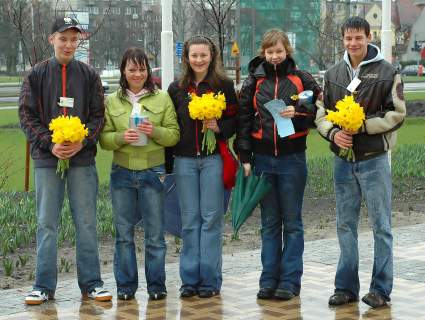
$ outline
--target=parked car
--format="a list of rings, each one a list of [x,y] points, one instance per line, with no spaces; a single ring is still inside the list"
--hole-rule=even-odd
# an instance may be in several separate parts
[[[416,76],[420,74],[422,76],[424,76],[424,67],[421,65],[406,65],[401,71],[401,75],[406,76]],[[419,74],[418,72],[419,70]]]
[[[107,81],[101,80],[102,86],[105,94],[109,89],[109,85]]]
[[[158,88],[162,88],[161,81],[161,68],[159,67],[154,67],[156,68],[152,68],[152,79],[154,83]],[[176,80],[180,77],[181,73],[180,69],[177,67],[175,67],[174,70],[174,80]]]

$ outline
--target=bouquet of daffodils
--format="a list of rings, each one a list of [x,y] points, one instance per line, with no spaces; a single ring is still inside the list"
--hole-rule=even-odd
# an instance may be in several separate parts
[[[82,142],[84,138],[88,135],[88,130],[78,117],[74,116],[61,116],[51,120],[49,126],[49,130],[53,132],[52,135],[52,142],[58,144],[69,143]],[[69,159],[63,160],[59,158],[56,172],[61,175],[62,180],[65,172],[69,167]]]
[[[200,97],[195,94],[191,94],[191,99],[188,106],[189,110],[189,114],[191,118],[195,120],[220,119],[223,111],[226,107],[226,103],[224,94],[220,93],[205,93]],[[211,154],[215,150],[216,146],[216,140],[214,132],[210,129],[203,128],[202,131],[204,135],[202,143],[202,149],[207,148],[207,154]]]
[[[357,132],[361,127],[365,118],[365,114],[363,108],[356,102],[354,100],[353,96],[345,96],[344,99],[340,100],[336,103],[336,107],[337,111],[327,111],[326,119],[336,125],[340,126],[343,130],[351,132]],[[349,161],[353,159],[353,152],[352,147],[348,149],[341,149],[339,155],[346,158]]]

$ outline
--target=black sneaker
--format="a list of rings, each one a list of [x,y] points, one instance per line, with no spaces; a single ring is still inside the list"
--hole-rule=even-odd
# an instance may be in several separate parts
[[[363,296],[362,301],[367,304],[373,308],[377,308],[382,307],[387,305],[387,302],[383,296],[378,293],[374,292],[370,292]]]
[[[210,298],[214,296],[219,294],[219,291],[211,290],[200,290],[198,293],[199,298]]]
[[[260,289],[257,294],[257,298],[260,299],[271,299],[275,296],[274,295],[275,290],[271,288],[260,288]]]
[[[349,303],[358,301],[358,298],[350,293],[346,292],[336,292],[329,298],[329,302],[328,302],[330,306],[336,306],[343,305]]]
[[[197,295],[197,291],[191,288],[184,288],[180,289],[180,297],[183,298],[189,298]]]
[[[166,298],[167,294],[168,293],[164,291],[160,291],[158,292],[150,292],[149,294],[149,298],[152,300],[161,300],[165,298]]]
[[[283,289],[279,289],[278,287],[274,293],[274,298],[278,299],[279,300],[286,300],[284,301],[290,300],[296,296],[296,295],[289,290]]]
[[[133,292],[132,294],[130,293],[124,293],[120,292],[117,294],[117,298],[120,300],[130,300],[134,299],[135,296]]]

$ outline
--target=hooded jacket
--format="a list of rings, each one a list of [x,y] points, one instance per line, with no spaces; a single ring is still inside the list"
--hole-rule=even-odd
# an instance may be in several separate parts
[[[306,137],[308,133],[308,128],[313,127],[316,111],[314,104],[306,105],[300,105],[291,99],[291,97],[305,90],[312,90],[314,95],[314,102],[321,91],[320,87],[309,73],[297,69],[294,60],[289,56],[276,67],[261,57],[256,57],[248,64],[249,75],[242,87],[240,98],[240,106],[238,114],[237,141],[237,149],[242,163],[251,162],[252,152],[276,156],[293,153],[302,152],[306,149]],[[264,104],[274,99],[282,99],[286,105],[294,105],[296,114],[292,121],[296,134],[283,138],[279,137],[273,117]]]
[[[326,120],[326,109],[335,110],[336,103],[347,95],[352,93],[346,88],[356,76],[361,82],[353,93],[355,99],[365,111],[366,119],[358,134],[353,136],[354,161],[365,160],[376,156],[392,148],[396,141],[396,130],[402,125],[406,112],[406,108],[403,93],[403,84],[400,76],[392,65],[384,60],[378,47],[369,44],[366,56],[356,69],[352,68],[348,53],[344,53],[344,59],[325,73],[324,99],[323,104],[319,104],[316,120],[317,128],[321,135],[331,142],[331,150],[338,156],[340,149],[334,142],[334,135],[342,129]]]
[[[96,145],[100,132],[104,124],[104,96],[100,78],[92,67],[82,62],[73,59],[66,66],[59,63],[54,57],[34,66],[23,82],[19,99],[19,115],[21,127],[30,143],[31,154],[35,167],[56,167],[58,159],[51,153],[53,146],[49,124],[51,120],[63,114],[78,116],[83,124],[87,127],[89,132],[83,143],[83,148],[74,156],[70,160],[70,166],[86,166],[94,164],[97,150]],[[63,108],[58,106],[59,98],[63,96],[74,98],[74,108]]]

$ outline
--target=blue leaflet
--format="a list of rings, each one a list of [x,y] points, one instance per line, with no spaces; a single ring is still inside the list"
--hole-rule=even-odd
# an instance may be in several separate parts
[[[269,112],[270,112],[273,117],[276,124],[279,136],[283,138],[288,136],[294,134],[295,132],[293,125],[292,120],[288,118],[284,118],[278,113],[287,107],[284,101],[280,99],[274,99],[264,104],[264,105]]]

